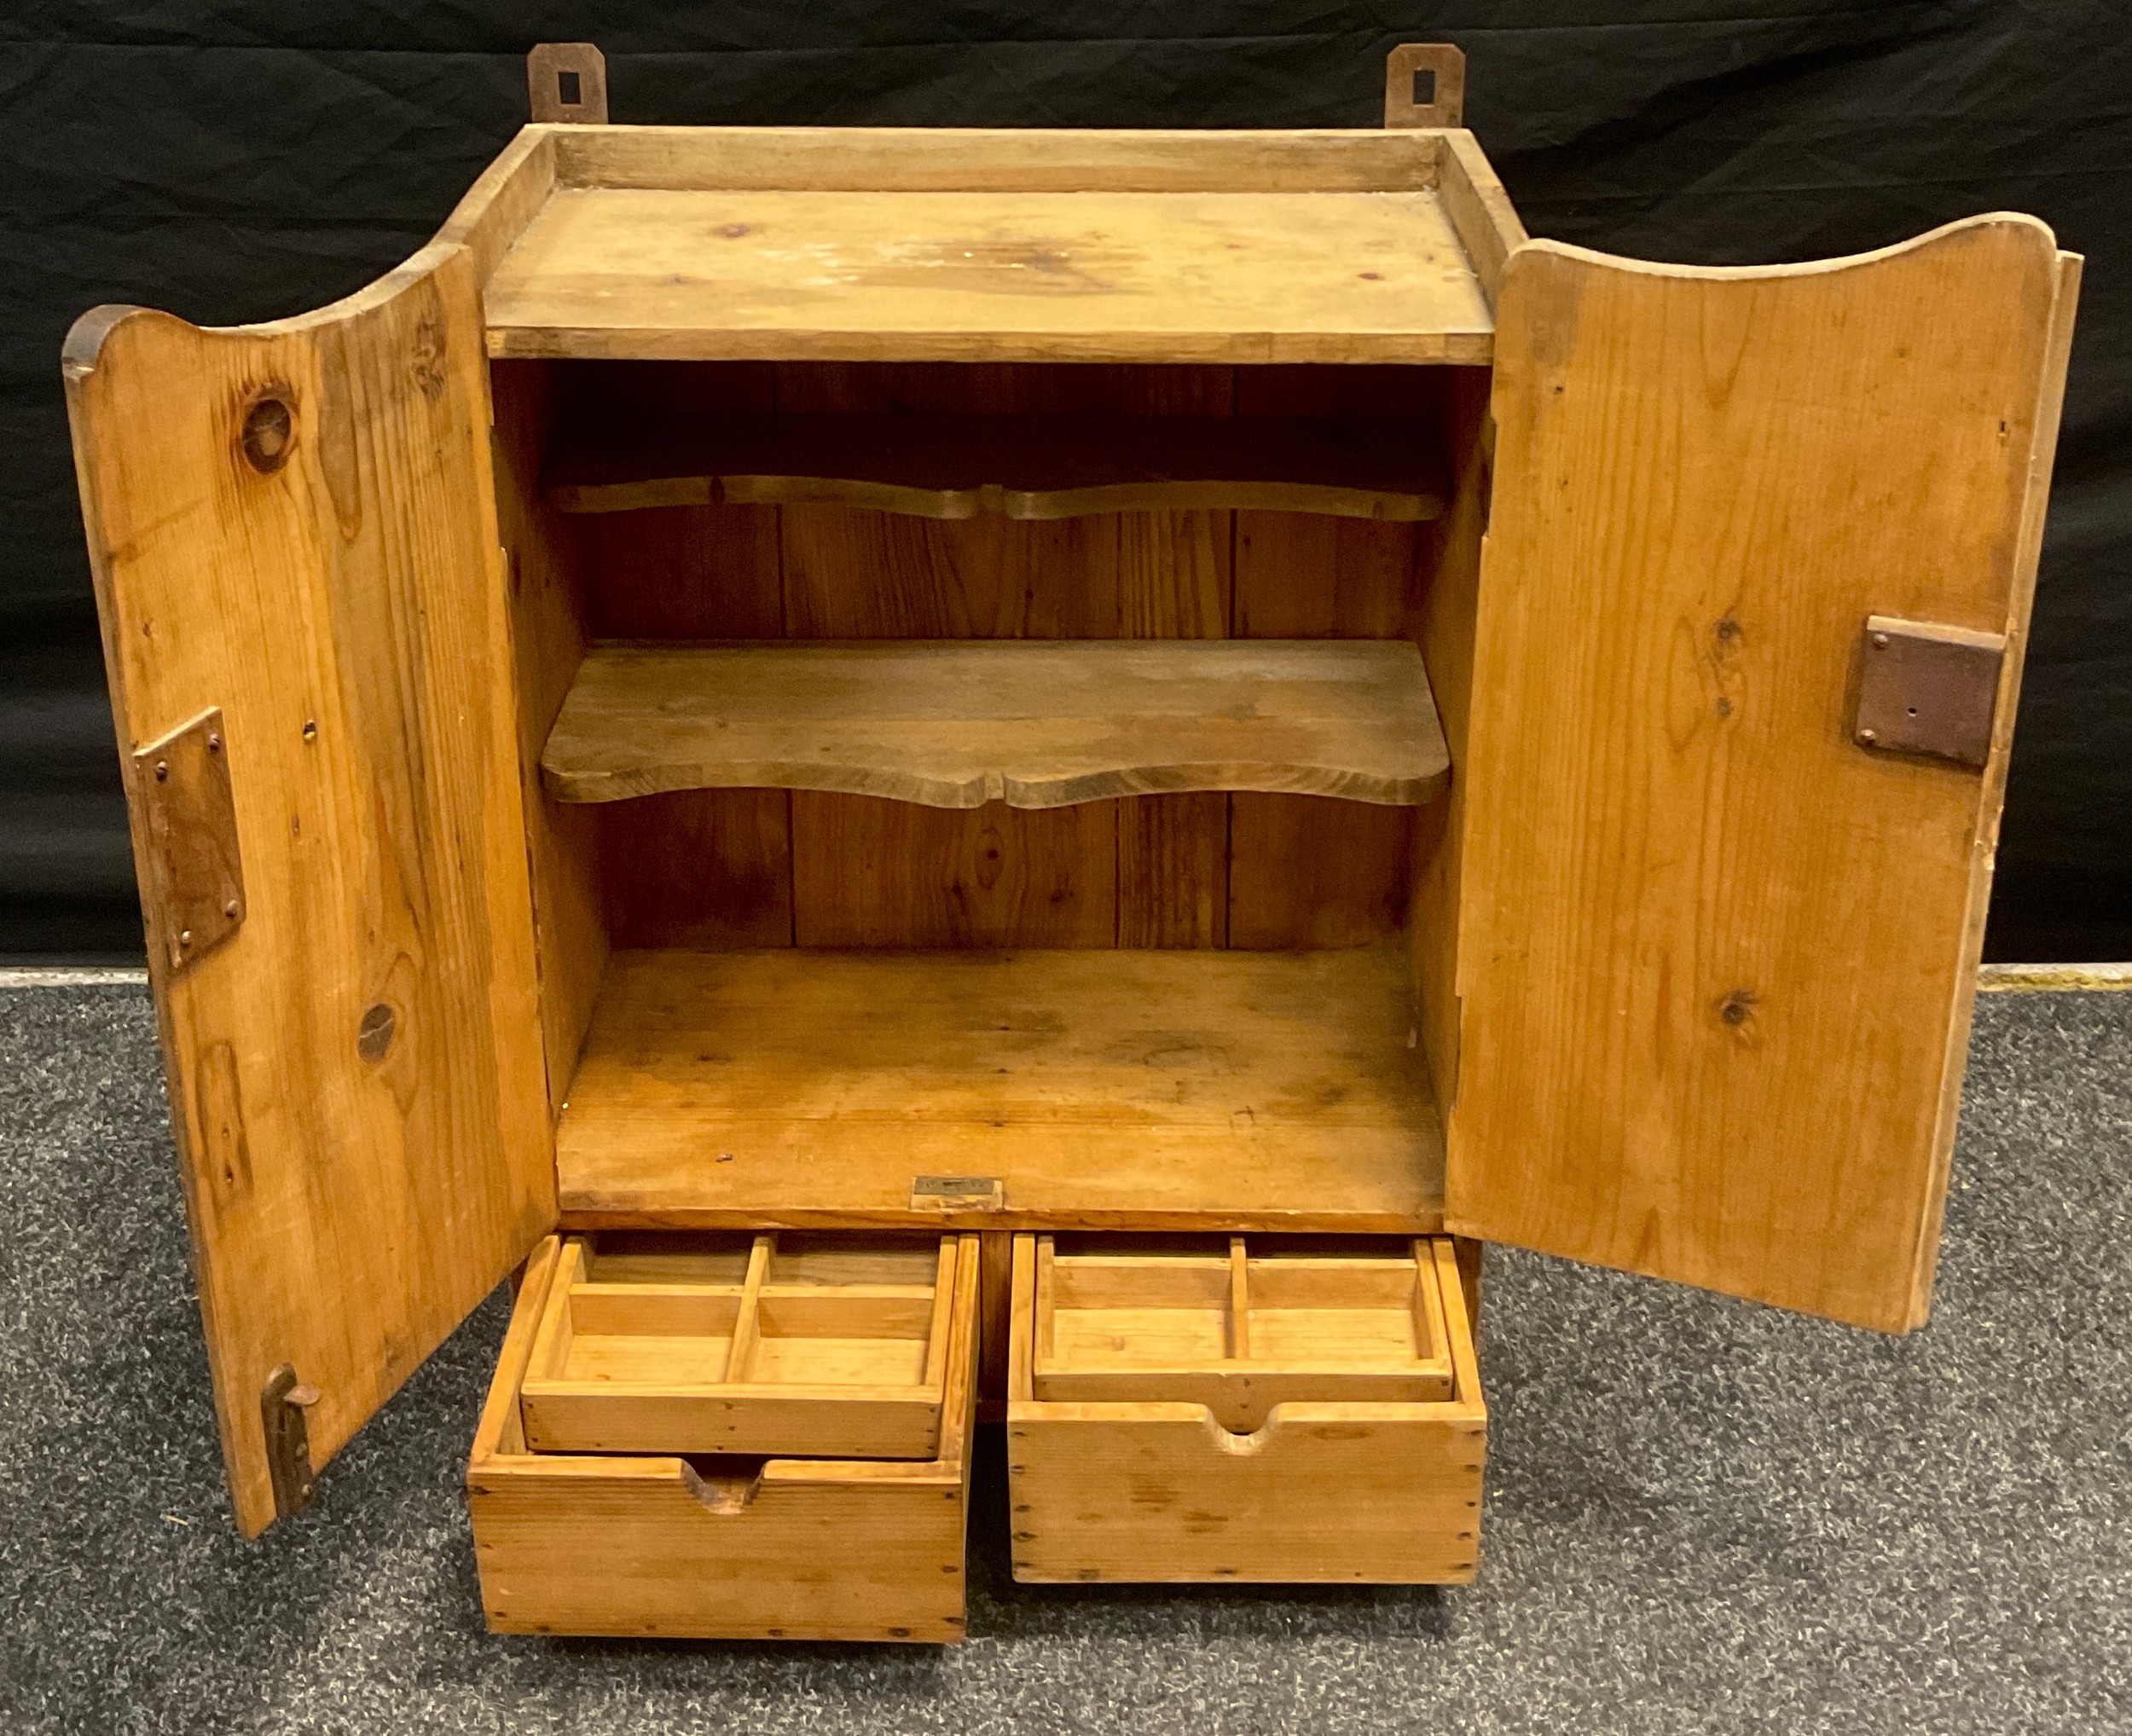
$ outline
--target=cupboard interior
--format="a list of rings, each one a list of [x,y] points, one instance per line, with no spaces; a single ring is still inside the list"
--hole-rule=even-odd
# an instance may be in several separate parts
[[[513,362],[493,362],[500,522],[508,555],[544,1019],[565,1228],[879,1227],[1290,1230],[1417,1234],[1441,1228],[1441,1086],[1451,1077],[1459,790],[1485,477],[1486,369],[1447,367]],[[781,641],[1003,640],[1095,641],[1279,640],[1306,659],[1340,640],[1405,641],[1417,647],[1450,778],[1379,780],[1373,800],[1231,786],[1200,757],[1196,773],[1217,784],[1026,807],[996,799],[965,807],[811,787],[686,787],[620,799],[565,799],[540,766],[573,686],[617,645],[670,666],[686,651]],[[930,498],[843,505],[849,477],[900,423],[956,428],[957,450],[999,460],[961,468]],[[1095,460],[1060,462],[1057,517],[1017,516],[1005,484],[1045,483],[1053,460],[1017,443],[1072,427],[1116,430],[1101,495],[1067,499]],[[619,429],[605,475],[712,477],[688,504],[582,506],[588,429]],[[777,436],[775,499],[729,497],[751,425]],[[1299,427],[1359,450],[1354,494],[1335,467],[1291,463]],[[844,416],[874,427],[813,463],[791,431]],[[916,1188],[929,1176],[999,1182],[989,1200]],[[722,466],[655,462],[663,431]],[[1292,483],[1317,489],[1309,512],[1255,506]],[[1387,465],[1371,432],[1389,430],[1412,473]],[[1277,431],[1261,463],[1247,431],[1258,420]]]

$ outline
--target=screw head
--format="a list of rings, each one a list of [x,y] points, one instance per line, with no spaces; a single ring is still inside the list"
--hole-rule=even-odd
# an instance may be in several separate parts
[[[1884,632],[1875,632],[1872,636],[1872,641],[1875,648],[1881,649],[1887,648],[1891,642],[1889,635]]]
[[[218,753],[222,750],[223,740],[219,733],[211,732],[206,739],[206,747],[211,753]]]
[[[188,947],[193,944],[194,935],[190,929],[181,930],[178,939],[181,948]]]
[[[316,722],[312,720],[306,720],[302,728],[302,738],[307,742],[315,740],[317,735],[318,728]]]
[[[1857,732],[1857,739],[1863,744],[1871,744],[1877,741],[1877,732],[1870,728],[1861,728]]]
[[[167,761],[158,761],[154,768],[155,778],[159,782],[168,781],[169,767]]]
[[[240,908],[239,901],[232,898],[223,905],[223,914],[233,920],[238,917]]]

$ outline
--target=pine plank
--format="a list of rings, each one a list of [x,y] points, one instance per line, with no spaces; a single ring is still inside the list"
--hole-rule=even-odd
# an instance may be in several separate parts
[[[1434,190],[1329,192],[692,189],[559,188],[486,282],[489,344],[491,355],[686,359],[1486,362],[1492,350],[1492,315],[1455,229]]]
[[[1040,1371],[1048,1345],[1042,1236],[1015,1236],[1007,1436],[1015,1578],[1027,1582],[1265,1582],[1465,1583],[1475,1573],[1487,1424],[1468,1320],[1448,1241],[1423,1242],[1430,1293],[1440,1299],[1443,1357],[1432,1346],[1434,1400],[1289,1399],[1270,1409],[1248,1435],[1232,1432],[1216,1412],[1222,1397],[1205,1374],[1092,1376],[1127,1384],[1142,1380],[1167,1396],[1103,1400],[1040,1397]],[[1406,1383],[1377,1375],[1379,1389]]]
[[[969,810],[940,809],[871,797],[792,791],[794,938],[804,947],[1111,946],[1116,939],[1117,802],[1094,802],[1049,810],[1017,810],[997,802]]]
[[[155,900],[148,901],[149,964],[224,1455],[238,1527],[257,1535],[278,1512],[261,1422],[261,1392],[282,1363],[319,1395],[306,1414],[311,1461],[322,1467],[527,1251],[553,1219],[553,1195],[525,818],[475,266],[460,241],[443,239],[400,270],[332,309],[269,326],[211,332],[142,309],[99,309],[70,333],[63,365],[119,745],[125,753],[217,708],[245,882],[240,924],[223,944],[179,969]],[[271,451],[242,443],[252,409],[279,402],[287,437]],[[135,789],[136,861],[149,885],[153,842]]]
[[[1457,963],[1462,1030],[1452,1141],[1453,1222],[1461,1231],[1894,1331],[1921,1324],[1929,1293],[2013,713],[2018,654],[2002,673],[1991,762],[1982,773],[1867,751],[1846,726],[1862,624],[1878,612],[2019,638],[2025,625],[2072,304],[2070,269],[2041,223],[2004,214],[1967,221],[1874,255],[1750,272],[1658,266],[1536,242],[1509,261],[1495,394],[1496,473],[1474,651]]]
[[[954,1641],[964,1633],[965,1549],[974,1410],[979,1253],[976,1236],[959,1237],[936,1453],[929,1460],[709,1459],[699,1466],[674,1456],[530,1452],[519,1419],[519,1389],[531,1361],[536,1328],[558,1267],[558,1241],[546,1240],[530,1260],[467,1465],[469,1506],[484,1609],[492,1631],[666,1637]]]
[[[1431,423],[1417,419],[1363,420],[1186,416],[799,414],[669,420],[623,413],[593,420],[551,460],[544,485],[548,501],[560,512],[597,516],[649,509],[737,505],[831,505],[953,521],[997,513],[1013,519],[1045,520],[1115,512],[1245,508],[1376,520],[1420,521],[1441,512],[1445,494]]]
[[[992,1175],[1005,1180],[1005,1209],[947,1218],[948,1227],[1279,1228],[1422,1232],[1437,1224],[1440,1135],[1424,1067],[1411,1045],[1404,961],[1393,952],[1281,953],[1074,951],[839,953],[787,949],[752,953],[617,952],[557,1135],[564,1214],[573,1225],[904,1225],[944,1221],[912,1213],[909,1190],[919,1174]]]
[[[734,647],[601,646],[587,657],[542,756],[547,788],[563,801],[601,801],[691,788],[790,788],[868,795],[937,807],[969,808],[1002,800],[1016,808],[1051,808],[1132,794],[1215,790],[1278,790],[1407,807],[1434,798],[1447,782],[1449,764],[1419,653],[1405,642],[1143,641],[753,645]]]

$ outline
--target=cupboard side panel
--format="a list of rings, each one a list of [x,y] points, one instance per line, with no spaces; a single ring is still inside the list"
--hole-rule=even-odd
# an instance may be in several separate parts
[[[542,465],[559,421],[568,414],[568,376],[563,365],[540,361],[490,363],[498,529],[508,569],[513,654],[517,674],[519,770],[527,836],[550,1114],[559,1116],[609,954],[604,907],[598,811],[555,801],[542,784],[538,765],[548,733],[583,658],[588,638],[586,579],[576,521],[547,508],[539,493]]]
[[[1480,596],[1480,565],[1489,489],[1487,403],[1490,381],[1486,370],[1462,368],[1448,381],[1443,401],[1448,468],[1455,483],[1451,509],[1427,528],[1428,587],[1408,619],[1407,633],[1421,651],[1450,754],[1452,776],[1448,796],[1417,813],[1408,939],[1421,1043],[1439,1102],[1447,1114],[1457,1091],[1459,1054],[1457,984],[1457,937],[1474,636]]]

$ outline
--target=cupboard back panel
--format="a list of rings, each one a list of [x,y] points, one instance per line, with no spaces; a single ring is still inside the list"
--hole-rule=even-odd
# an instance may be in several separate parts
[[[959,946],[1304,947],[1369,944],[1400,930],[1413,872],[1413,812],[1283,796],[1162,795],[1039,813],[993,806],[953,813],[846,795],[708,790],[604,805],[598,812],[605,915],[616,946]],[[1397,637],[1421,605],[1431,527],[1265,512],[1176,511],[1030,522],[992,516],[950,522],[840,507],[721,505],[578,515],[559,524],[582,556],[586,631],[595,639]],[[648,421],[768,413],[1328,415],[1428,414],[1448,391],[1437,369],[963,364],[564,364],[569,400],[586,414],[623,405]]]

